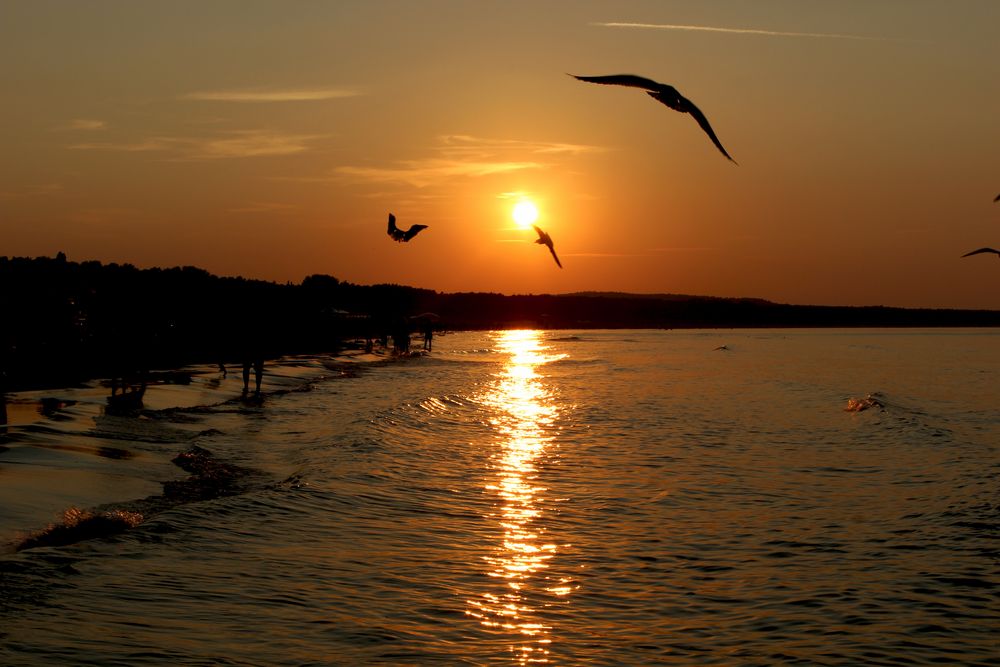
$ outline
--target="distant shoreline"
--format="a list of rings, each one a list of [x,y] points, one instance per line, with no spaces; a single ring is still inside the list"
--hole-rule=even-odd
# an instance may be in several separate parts
[[[172,369],[193,364],[239,364],[247,360],[299,354],[337,354],[351,341],[378,340],[404,330],[416,334],[432,331],[481,331],[531,327],[550,330],[587,329],[971,328],[1000,327],[1000,310],[913,309],[878,306],[826,306],[779,304],[761,299],[603,292],[527,295],[484,293],[445,293],[398,285],[354,285],[326,275],[311,275],[297,285],[215,276],[195,267],[141,269],[128,265],[70,261],[61,253],[56,258],[0,258],[0,309],[5,315],[0,337],[0,392],[74,385],[96,378],[122,378],[155,369]]]

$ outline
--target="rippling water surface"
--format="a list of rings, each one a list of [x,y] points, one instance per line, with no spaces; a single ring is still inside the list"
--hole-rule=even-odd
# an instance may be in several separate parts
[[[234,400],[207,370],[187,384],[153,387],[142,416],[108,416],[89,395],[53,392],[44,414],[24,414],[36,397],[14,397],[0,451],[0,542],[42,527],[64,507],[103,505],[142,512],[144,522],[117,535],[0,555],[0,663],[14,665],[639,664],[1000,665],[1000,332],[995,330],[897,331],[514,331],[442,335],[431,355],[398,361],[338,364],[320,359],[289,360],[270,369],[261,403]],[[204,497],[168,497],[162,483],[186,477],[170,458],[197,445],[238,479],[226,492]],[[871,394],[868,410],[844,409]]]

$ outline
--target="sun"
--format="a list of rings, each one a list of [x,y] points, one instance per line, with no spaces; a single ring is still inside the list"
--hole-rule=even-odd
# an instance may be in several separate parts
[[[512,218],[521,228],[526,229],[530,227],[538,218],[538,211],[536,206],[530,201],[524,200],[517,203],[512,210]]]

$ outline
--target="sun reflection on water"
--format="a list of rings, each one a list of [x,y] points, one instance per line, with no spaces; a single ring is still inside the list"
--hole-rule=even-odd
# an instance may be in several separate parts
[[[490,422],[499,435],[499,449],[493,460],[494,474],[486,484],[486,490],[496,496],[495,513],[502,540],[485,559],[488,568],[486,573],[497,581],[496,589],[468,602],[467,614],[478,619],[482,625],[499,633],[511,633],[512,651],[521,664],[548,662],[552,628],[544,622],[543,611],[538,606],[546,606],[546,596],[567,596],[573,589],[563,581],[553,584],[545,574],[549,560],[555,556],[559,546],[548,541],[542,521],[547,489],[540,485],[538,464],[553,440],[553,425],[559,412],[555,399],[538,372],[538,367],[562,357],[547,353],[538,330],[517,330],[498,333],[497,349],[510,356],[496,381],[481,398],[490,409]]]

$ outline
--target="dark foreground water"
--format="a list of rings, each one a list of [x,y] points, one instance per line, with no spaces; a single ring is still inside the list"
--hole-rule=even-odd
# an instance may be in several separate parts
[[[0,665],[356,665],[360,664],[999,665],[1000,647],[1000,331],[812,331],[516,331],[439,336],[430,356],[397,361],[341,364],[313,357],[271,367],[260,404],[233,399],[235,381],[203,368],[189,383],[153,386],[139,415],[105,415],[97,390],[21,395],[9,402],[7,433],[0,452],[0,572]],[[13,552],[14,542],[54,521],[65,507],[94,508],[142,515],[138,526],[110,536]],[[170,460],[184,450],[208,460],[209,471],[184,472]]]

